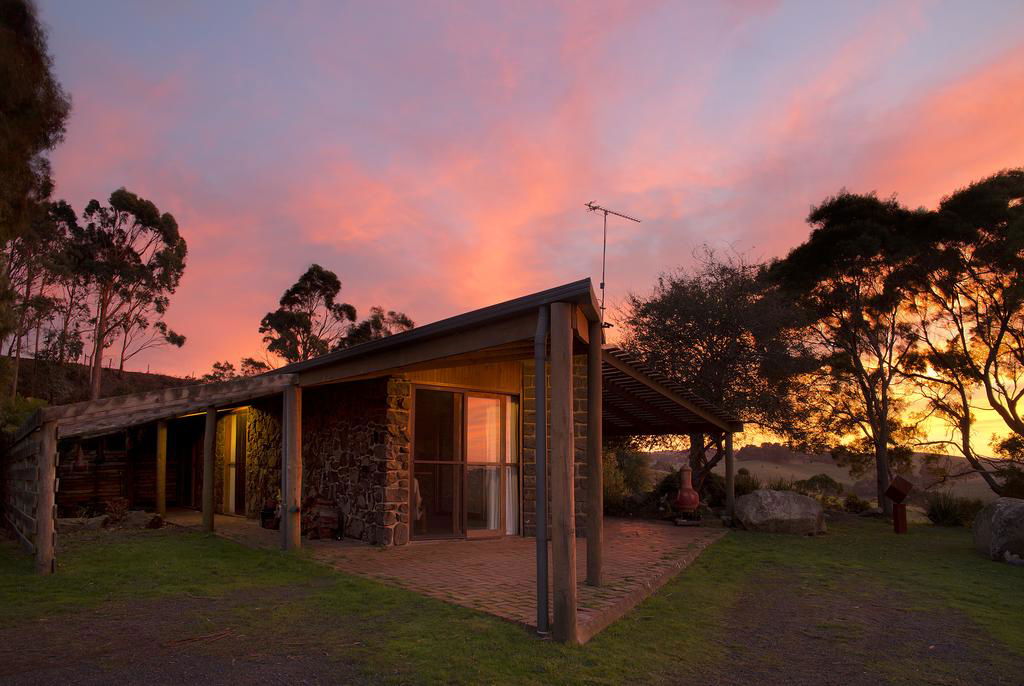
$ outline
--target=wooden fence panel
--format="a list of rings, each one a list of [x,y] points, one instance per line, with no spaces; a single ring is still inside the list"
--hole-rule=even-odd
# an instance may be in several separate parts
[[[3,463],[3,513],[6,524],[12,529],[28,552],[34,553],[36,549],[35,543],[37,528],[36,515],[38,503],[38,458],[40,447],[41,432],[37,431],[26,436],[10,447]]]

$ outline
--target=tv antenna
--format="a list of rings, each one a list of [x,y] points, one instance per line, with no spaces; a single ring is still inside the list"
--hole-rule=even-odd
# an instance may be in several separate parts
[[[605,295],[607,239],[607,224],[609,215],[613,215],[639,224],[641,220],[609,209],[590,201],[584,205],[590,212],[599,212],[603,213],[602,265],[600,287],[601,292],[600,313],[600,318],[603,328],[610,328],[611,325],[604,322],[605,314]]]

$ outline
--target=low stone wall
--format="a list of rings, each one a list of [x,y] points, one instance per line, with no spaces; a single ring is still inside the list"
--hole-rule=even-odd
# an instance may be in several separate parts
[[[532,359],[523,363],[523,391],[522,404],[523,408],[522,451],[523,477],[523,510],[524,536],[535,536],[537,529],[536,504],[536,406],[535,365]],[[573,360],[574,455],[574,491],[576,536],[585,536],[586,516],[586,474],[587,410],[587,356],[578,354]],[[547,421],[550,421],[550,369],[549,365],[547,391]],[[548,495],[547,522],[550,536],[551,514],[551,494],[549,489]],[[548,482],[550,490],[550,431],[548,431]]]

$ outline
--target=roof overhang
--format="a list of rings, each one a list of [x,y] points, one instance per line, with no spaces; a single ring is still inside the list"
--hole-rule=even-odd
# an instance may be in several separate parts
[[[246,402],[281,392],[286,387],[298,383],[294,374],[269,374],[258,376],[119,396],[64,405],[40,408],[18,431],[17,442],[46,422],[56,421],[59,438],[96,436],[161,420],[171,419],[214,407],[223,407]]]

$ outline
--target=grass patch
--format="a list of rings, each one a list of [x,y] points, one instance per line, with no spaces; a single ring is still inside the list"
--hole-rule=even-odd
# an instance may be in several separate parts
[[[582,648],[536,640],[523,629],[496,618],[374,582],[337,573],[300,556],[251,549],[213,536],[172,530],[102,537],[73,543],[62,552],[57,576],[33,576],[30,559],[10,544],[0,551],[0,624],[12,626],[43,615],[53,617],[109,602],[129,602],[138,598],[197,596],[216,598],[252,589],[252,603],[234,604],[227,615],[207,620],[243,627],[248,635],[286,637],[282,650],[321,655],[328,661],[344,661],[374,682],[458,683],[509,682],[545,684],[673,682],[680,673],[712,675],[729,663],[729,651],[739,649],[729,631],[730,619],[745,611],[741,600],[765,574],[784,575],[794,594],[840,594],[851,603],[880,592],[897,593],[910,605],[906,612],[962,611],[985,633],[1024,658],[1024,570],[986,560],[973,552],[968,531],[929,526],[913,526],[907,536],[894,536],[884,522],[856,519],[833,525],[830,535],[811,538],[731,532],[655,595]],[[846,626],[840,617],[819,616],[809,626],[814,632],[833,638],[833,650],[842,651],[864,628]],[[786,665],[785,645],[764,656],[766,664]],[[288,602],[269,602],[267,589],[289,589]],[[865,663],[865,669],[882,672],[890,667]]]

